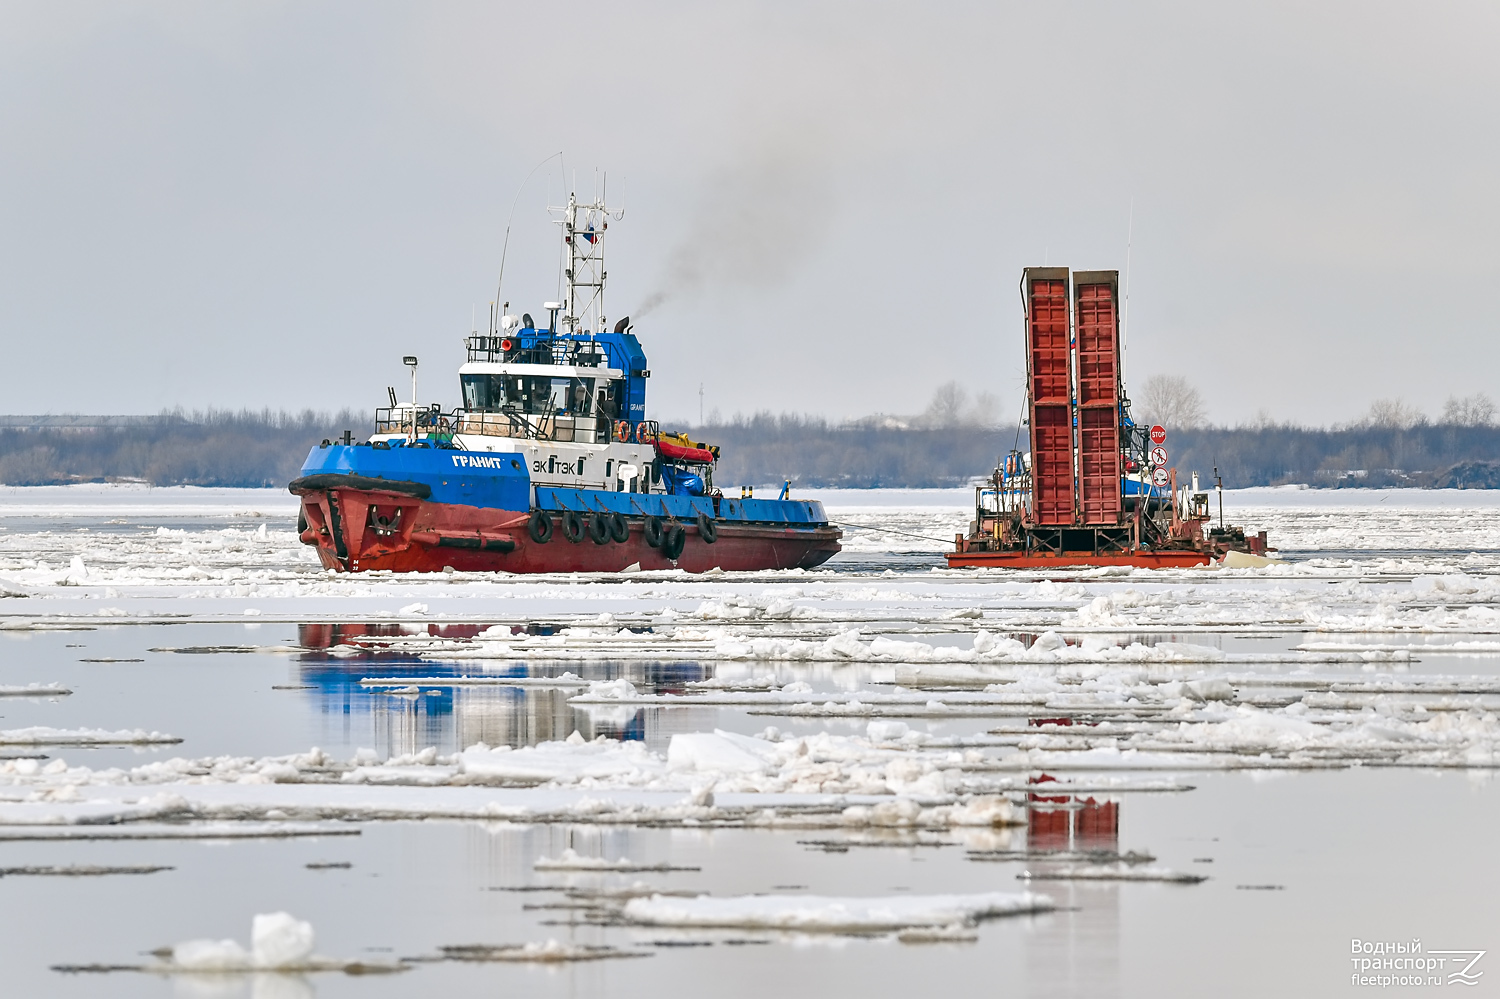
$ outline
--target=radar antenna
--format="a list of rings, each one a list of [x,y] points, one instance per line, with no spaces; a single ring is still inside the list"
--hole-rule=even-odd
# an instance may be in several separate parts
[[[566,206],[550,210],[564,213],[560,221],[564,244],[564,293],[561,319],[562,333],[602,332],[607,329],[604,308],[604,290],[607,278],[604,262],[604,247],[606,232],[611,217],[602,194],[592,203],[580,204],[575,194],[570,192]]]

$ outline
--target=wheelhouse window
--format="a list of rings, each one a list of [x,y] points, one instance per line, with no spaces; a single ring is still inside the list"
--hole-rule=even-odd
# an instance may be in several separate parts
[[[460,376],[465,408],[475,411],[506,411],[526,413],[538,413],[546,411],[548,398],[552,395],[550,378],[483,374],[467,374]]]
[[[485,411],[499,408],[499,406],[491,403],[491,382],[498,379],[485,375],[461,375],[461,385],[465,409],[473,411]]]
[[[625,383],[622,379],[600,384],[597,390],[596,402],[598,409],[598,415],[612,422],[619,418],[620,410],[620,401],[624,396]]]
[[[489,374],[461,374],[461,385],[465,408],[471,411],[505,411],[531,415],[556,415],[591,416],[595,410],[594,380],[587,378],[562,378]]]

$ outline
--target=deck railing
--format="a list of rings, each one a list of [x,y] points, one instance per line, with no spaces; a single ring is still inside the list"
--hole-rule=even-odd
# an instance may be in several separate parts
[[[422,437],[432,434],[460,434],[562,442],[607,443],[613,440],[613,424],[603,417],[456,409],[447,413],[432,409],[417,410],[414,415],[410,407],[389,407],[375,410],[375,430],[376,434],[399,434]]]

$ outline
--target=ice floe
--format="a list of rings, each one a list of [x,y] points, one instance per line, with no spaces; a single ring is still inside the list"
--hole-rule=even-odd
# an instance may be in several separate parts
[[[248,948],[233,939],[193,939],[155,952],[159,959],[156,963],[141,965],[57,965],[54,970],[73,973],[86,972],[133,971],[170,975],[233,975],[270,973],[283,974],[334,971],[356,974],[388,973],[408,970],[409,965],[392,962],[336,959],[314,954],[315,934],[310,922],[299,920],[284,911],[254,915],[251,928],[251,942]]]
[[[0,877],[33,876],[56,877],[87,877],[117,875],[142,875],[172,870],[172,866],[160,865],[38,865],[11,867],[0,867]]]
[[[336,959],[315,954],[315,935],[312,925],[283,911],[254,915],[251,927],[251,942],[248,948],[234,939],[194,939],[152,952],[159,958],[155,963],[135,965],[57,965],[52,970],[69,973],[144,972],[165,975],[291,975],[313,972],[339,971],[357,975],[409,971],[410,965],[398,962]]]
[[[26,685],[0,685],[0,697],[57,697],[71,695],[74,691],[58,683],[43,684],[34,682]]]
[[[182,742],[180,738],[159,732],[142,730],[62,729],[44,726],[34,726],[20,729],[0,730],[0,745],[25,745],[29,746],[46,745],[67,746],[172,744]]]
[[[1050,897],[1027,892],[956,895],[910,895],[859,897],[831,897],[804,895],[695,896],[691,897],[656,895],[628,900],[621,911],[625,921],[642,925],[714,929],[746,929],[836,933],[885,932],[920,927],[962,926],[993,917],[1049,911],[1055,905]]]
[[[571,848],[566,848],[559,857],[542,857],[537,859],[533,866],[536,871],[552,871],[598,873],[651,872],[696,871],[697,867],[679,867],[666,864],[649,864],[633,861],[628,858],[611,859],[583,856]]]
[[[1135,881],[1196,884],[1207,880],[1206,876],[1180,872],[1164,867],[1151,864],[1136,864],[1121,862],[1105,864],[1064,864],[1022,871],[1017,877],[1023,880]]]
[[[1216,680],[1149,713],[1100,714],[1101,700],[1091,697],[1087,715],[1062,715],[1039,727],[999,729],[984,737],[935,737],[895,721],[871,721],[864,735],[785,735],[770,727],[757,738],[723,730],[674,734],[662,754],[637,741],[572,737],[518,748],[479,744],[445,757],[432,748],[383,760],[371,752],[338,761],[319,751],[275,757],[173,758],[126,769],[97,769],[31,758],[0,759],[0,825],[70,825],[186,819],[253,821],[375,820],[413,817],[739,824],[797,824],[844,828],[1001,826],[1024,820],[1009,795],[1024,788],[1018,776],[1034,770],[1114,770],[1339,767],[1355,764],[1481,768],[1500,766],[1500,724],[1494,712],[1470,706],[1441,710],[1373,695],[1306,694],[1277,709],[1232,701]],[[1083,786],[1177,790],[1180,783],[1134,779]],[[1116,711],[1144,706],[1115,702]]]
[[[653,956],[650,951],[630,950],[604,945],[587,945],[561,942],[551,938],[545,941],[501,945],[485,944],[450,945],[439,947],[439,960],[470,962],[531,963],[552,964]],[[406,960],[433,960],[428,958]]]

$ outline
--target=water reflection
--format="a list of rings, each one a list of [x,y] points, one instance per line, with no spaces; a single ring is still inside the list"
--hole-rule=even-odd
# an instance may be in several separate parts
[[[1028,794],[1027,827],[1028,852],[1096,852],[1117,853],[1119,849],[1119,803],[1114,801],[1098,801],[1093,796],[1051,795],[1033,791]],[[1056,778],[1043,774],[1027,781],[1037,787],[1056,782]]]
[[[172,978],[172,994],[181,999],[314,999],[318,993],[311,979],[299,974],[257,973],[249,976],[213,974],[177,975]]]
[[[441,660],[441,653],[418,657],[395,643],[420,636],[458,640],[470,639],[491,626],[476,623],[415,625],[379,623],[299,624],[298,635],[303,651],[296,658],[299,679],[307,688],[325,735],[346,744],[370,742],[383,755],[401,755],[433,746],[446,754],[479,743],[517,747],[564,739],[577,730],[582,737],[644,741],[661,750],[678,726],[661,726],[668,713],[635,706],[572,706],[567,701],[577,688],[443,685],[441,680],[471,676],[520,679],[558,676],[567,671],[588,680],[628,679],[643,693],[685,693],[690,682],[712,678],[712,667],[694,662],[641,663],[627,662],[570,663],[485,660]],[[360,680],[373,677],[440,681],[402,689],[362,686]],[[517,626],[517,633],[545,634],[548,625]],[[674,723],[689,719],[674,714]]]
[[[1117,883],[1048,881],[1037,887],[1056,899],[1061,909],[1043,920],[1039,931],[1025,950],[1028,993],[1039,996],[1112,996],[1120,994],[1120,887]],[[1119,853],[1119,803],[1083,795],[1049,794],[1039,790],[1027,794],[1027,854],[1094,852],[1113,854]],[[1029,784],[1043,786],[1057,781],[1054,777],[1044,774],[1028,780]]]

